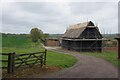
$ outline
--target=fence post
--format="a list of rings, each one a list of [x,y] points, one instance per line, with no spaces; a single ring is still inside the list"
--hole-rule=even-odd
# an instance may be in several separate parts
[[[14,72],[14,59],[15,53],[9,53],[8,56],[8,66],[7,70],[8,68],[7,72],[9,73]]]
[[[118,43],[118,58],[120,61],[120,38],[114,38],[117,39]]]
[[[11,63],[12,53],[9,53],[8,56],[8,65],[7,70],[8,68],[7,72],[10,73],[12,72],[12,64],[11,66],[12,61]]]
[[[12,72],[16,71],[15,70],[15,52],[13,52],[12,55]]]
[[[43,65],[43,53],[40,57],[40,62],[42,68]]]
[[[45,53],[44,58],[44,65],[46,65],[46,54],[47,50],[45,48],[45,52],[44,55]]]

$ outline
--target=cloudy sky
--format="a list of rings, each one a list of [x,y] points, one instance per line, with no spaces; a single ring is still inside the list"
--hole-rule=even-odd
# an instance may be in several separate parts
[[[90,21],[90,20],[94,22],[99,28],[102,33],[117,33],[118,31],[118,3],[116,2],[4,2],[6,3],[2,3],[2,32],[7,33],[29,33],[32,28],[36,27],[40,29],[45,33],[57,34],[59,33],[61,34],[65,32],[66,28],[68,28],[70,24],[71,25],[83,22]]]

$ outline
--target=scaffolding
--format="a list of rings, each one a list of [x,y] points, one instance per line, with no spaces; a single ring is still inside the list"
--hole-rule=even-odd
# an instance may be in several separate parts
[[[102,50],[102,43],[103,39],[104,41],[108,39],[101,38],[100,39],[98,35],[97,37],[98,33],[97,32],[97,36],[93,31],[92,33],[88,27],[87,31],[87,35],[86,33],[85,36],[81,36],[84,38],[72,38],[74,39],[70,38],[63,38],[62,41],[63,39],[63,44],[65,44],[61,47],[68,49],[69,50],[84,51],[96,52],[97,51],[101,52]]]
[[[91,52],[96,51],[100,51],[101,53],[102,49],[102,41],[104,40],[98,29],[98,27],[94,25],[95,24],[91,21],[89,21],[87,22],[78,24],[70,26],[70,27],[65,33],[63,36],[62,42],[62,46],[64,49],[64,47],[70,50],[83,51],[93,51]]]

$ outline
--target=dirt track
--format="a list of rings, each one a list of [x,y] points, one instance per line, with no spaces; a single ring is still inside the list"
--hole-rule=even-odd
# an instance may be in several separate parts
[[[37,75],[33,75],[32,77],[34,76],[34,78],[118,78],[118,71],[117,67],[116,67],[110,63],[100,58],[98,58],[91,56],[82,55],[76,52],[73,52],[65,50],[52,48],[47,47],[47,49],[58,52],[71,55],[75,56],[77,58],[78,62],[72,67],[58,71],[59,72],[55,72],[48,74],[47,74],[43,76],[42,76],[38,74]]]

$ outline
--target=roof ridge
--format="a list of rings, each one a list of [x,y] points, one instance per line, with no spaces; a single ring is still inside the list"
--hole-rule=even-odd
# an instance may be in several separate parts
[[[79,24],[70,25],[70,28],[69,26],[68,30],[71,29],[76,29],[81,28],[89,26],[87,25],[92,21],[87,21],[89,22],[77,23]]]
[[[80,37],[78,36],[82,34],[82,33],[88,26],[92,28],[92,27],[96,27],[92,21],[87,21],[89,22],[85,22],[72,25],[68,28],[67,29],[64,35],[62,36],[64,37],[75,38]]]

